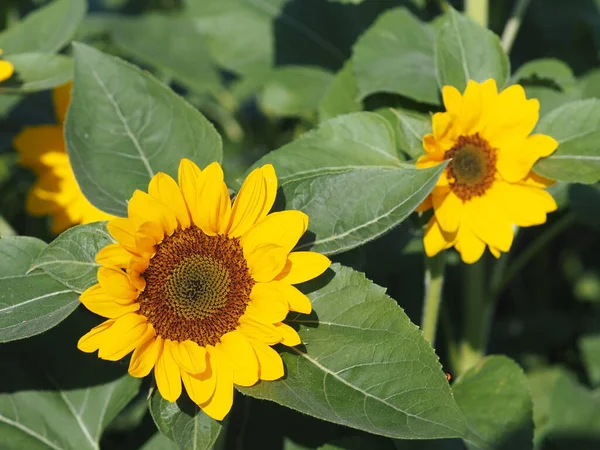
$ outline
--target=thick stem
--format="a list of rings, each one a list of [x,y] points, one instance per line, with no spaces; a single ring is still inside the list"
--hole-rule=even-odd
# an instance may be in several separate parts
[[[483,27],[487,28],[488,23],[489,5],[488,0],[465,0],[465,13]]]
[[[424,336],[433,346],[435,340],[442,294],[445,262],[445,253],[441,251],[438,255],[431,257],[426,257],[425,286],[425,293],[421,326],[422,326]]]
[[[494,304],[487,291],[485,258],[474,264],[464,266],[464,303],[462,328],[464,332],[460,345],[457,371],[460,375],[477,363],[485,355],[494,308]]]
[[[523,18],[531,0],[517,0],[513,10],[511,16],[507,22],[503,31],[501,40],[502,46],[506,53],[509,53],[513,44],[522,22]]]

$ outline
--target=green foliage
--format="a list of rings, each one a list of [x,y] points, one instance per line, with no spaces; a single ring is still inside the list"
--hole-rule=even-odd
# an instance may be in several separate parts
[[[20,54],[8,55],[5,59],[13,64],[17,75],[12,79],[0,88],[0,92],[5,93],[22,93],[33,92],[51,88],[65,83],[72,78],[73,66],[73,62],[71,58],[62,55],[38,53],[22,53]]]

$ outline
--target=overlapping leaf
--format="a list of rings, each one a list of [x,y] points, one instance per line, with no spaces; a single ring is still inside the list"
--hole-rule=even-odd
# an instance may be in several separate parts
[[[10,79],[4,82],[0,88],[0,93],[26,93],[49,89],[64,84],[72,78],[73,70],[73,62],[71,58],[60,54],[36,53],[23,53],[21,54],[8,55],[4,59],[12,63],[14,67],[15,73]]]
[[[320,122],[323,122],[336,116],[350,113],[362,110],[362,106],[361,102],[357,100],[358,92],[352,62],[348,61],[340,71],[334,77],[320,102],[318,109]]]

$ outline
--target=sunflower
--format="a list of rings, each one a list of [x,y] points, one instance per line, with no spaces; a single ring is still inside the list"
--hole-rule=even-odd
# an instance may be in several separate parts
[[[524,227],[541,224],[546,221],[546,214],[557,209],[556,203],[551,195],[543,189],[554,183],[532,172],[532,167],[539,158],[549,156],[558,146],[557,140],[543,134],[531,134],[539,118],[539,101],[527,98],[521,85],[513,85],[498,93],[495,81],[491,79],[480,84],[474,81],[469,82],[463,95],[453,86],[444,86],[442,93],[446,112],[433,114],[432,133],[423,137],[423,145],[426,153],[417,160],[416,167],[423,168],[434,166],[445,160],[450,160],[432,192],[419,207],[418,212],[433,208],[433,214],[426,227],[424,239],[425,252],[430,256],[453,246],[459,251],[464,262],[472,263],[480,259],[487,245],[495,258],[510,249],[513,239],[513,225]]]
[[[59,233],[73,225],[105,220],[115,217],[98,209],[89,202],[81,191],[77,182],[70,164],[63,135],[63,126],[67,109],[71,99],[71,82],[57,88],[53,92],[53,101],[57,118],[59,125],[44,125],[24,127],[14,140],[13,145],[20,155],[19,164],[29,168],[38,176],[26,199],[26,210],[34,215],[52,215],[52,221],[51,229],[53,233]]]
[[[14,66],[10,62],[2,60],[0,60],[0,82],[2,82],[8,79],[13,75],[14,71]],[[0,51],[0,57],[3,53],[2,49],[1,48]]]
[[[214,162],[202,170],[185,158],[179,165],[178,182],[164,173],[157,174],[149,183],[148,193],[136,190],[128,204],[128,217],[112,219],[106,227],[117,242],[102,249],[95,260],[99,263],[98,282],[81,295],[80,300],[89,310],[108,319],[79,339],[78,348],[85,352],[98,351],[99,358],[116,361],[133,351],[128,372],[135,377],[145,377],[153,369],[158,390],[167,401],[175,402],[182,392],[182,383],[191,399],[211,417],[220,420],[230,411],[233,399],[233,385],[250,386],[261,380],[276,380],[284,375],[282,359],[271,346],[278,343],[288,346],[300,345],[300,338],[294,329],[281,322],[290,310],[305,313],[312,311],[309,299],[292,285],[315,278],[327,269],[331,262],[325,256],[312,252],[290,252],[307,229],[308,217],[300,211],[291,210],[268,214],[275,200],[277,181],[273,167],[268,165],[255,169],[246,179],[232,204],[220,164]]]

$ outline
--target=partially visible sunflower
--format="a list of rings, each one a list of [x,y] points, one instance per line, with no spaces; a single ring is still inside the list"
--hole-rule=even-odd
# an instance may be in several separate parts
[[[423,211],[433,208],[434,213],[426,228],[424,242],[426,253],[430,256],[453,246],[459,251],[464,262],[472,263],[480,259],[487,245],[495,258],[510,249],[513,239],[513,225],[524,227],[545,223],[547,214],[558,208],[552,196],[543,189],[554,183],[532,172],[532,167],[539,158],[550,155],[558,146],[557,140],[543,134],[531,134],[539,118],[539,101],[527,98],[521,85],[513,85],[498,93],[495,81],[491,79],[480,84],[474,81],[469,82],[463,95],[453,86],[444,86],[442,93],[446,111],[433,115],[433,133],[422,138],[426,154],[417,159],[417,167],[422,168],[434,166],[445,160],[451,160],[432,192],[417,210]]]
[[[14,68],[13,64],[7,61],[1,60],[0,61],[0,82],[2,82],[8,79],[12,76],[14,72]],[[2,49],[1,48],[0,51],[0,57],[3,53]]]
[[[290,252],[307,229],[308,218],[303,212],[291,210],[268,214],[274,202],[277,189],[276,174],[271,164],[255,169],[246,179],[232,205],[220,164],[214,163],[202,170],[185,158],[179,165],[178,183],[165,173],[159,173],[150,181],[148,193],[136,190],[128,204],[128,217],[112,219],[106,227],[117,242],[102,249],[95,260],[99,263],[98,282],[81,295],[80,300],[89,310],[108,319],[79,339],[78,348],[85,352],[98,351],[99,358],[116,361],[133,351],[128,372],[135,377],[144,377],[153,370],[159,392],[167,400],[173,402],[182,394],[182,382],[190,398],[210,416],[222,420],[232,406],[234,385],[251,386],[259,380],[276,380],[285,374],[281,357],[271,346],[278,343],[288,346],[300,345],[300,338],[294,329],[282,322],[290,310],[308,314],[311,310],[310,300],[293,285],[315,278],[327,269],[331,262],[325,256],[312,252]]]
[[[44,125],[24,127],[14,140],[13,145],[20,155],[19,163],[35,172],[38,178],[28,194],[26,201],[26,210],[34,215],[52,215],[52,233],[59,233],[76,224],[83,224],[97,221],[108,220],[114,217],[98,209],[89,202],[81,191],[73,173],[66,150],[63,132],[63,126],[67,109],[71,98],[71,82],[57,88],[53,92],[53,99],[58,125]]]

